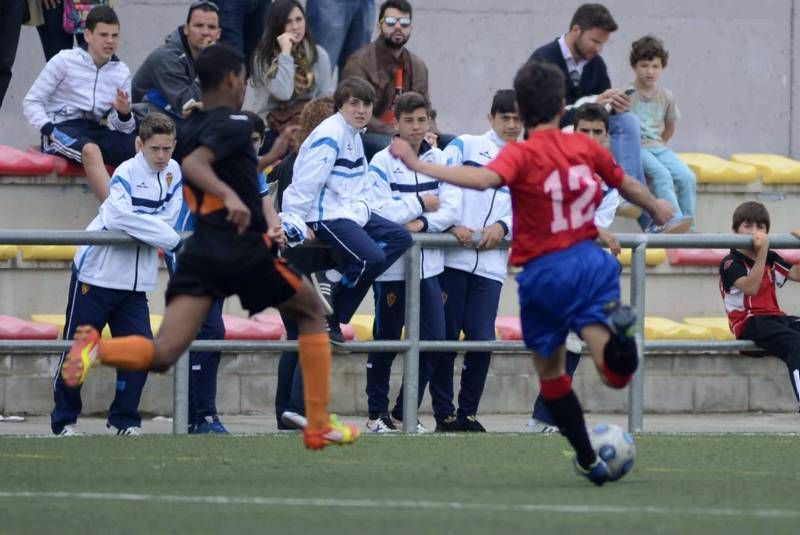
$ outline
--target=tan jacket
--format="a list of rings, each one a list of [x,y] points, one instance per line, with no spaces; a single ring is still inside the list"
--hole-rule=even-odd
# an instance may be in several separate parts
[[[428,98],[428,70],[423,60],[403,47],[400,58],[395,58],[391,51],[379,36],[377,40],[361,48],[351,55],[346,64],[340,80],[356,76],[366,79],[376,90],[376,100],[373,110],[373,117],[379,118],[392,104],[395,98],[394,73],[400,63],[404,64],[403,92],[413,91],[419,93]]]

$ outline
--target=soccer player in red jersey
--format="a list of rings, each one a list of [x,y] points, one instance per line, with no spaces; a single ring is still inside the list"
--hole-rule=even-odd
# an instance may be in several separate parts
[[[634,337],[635,315],[630,307],[620,305],[619,262],[594,243],[598,233],[593,220],[595,210],[602,200],[602,190],[595,174],[629,200],[647,210],[659,225],[671,219],[674,210],[668,202],[655,199],[641,183],[625,174],[607,150],[586,135],[562,133],[557,126],[564,109],[564,76],[557,67],[532,60],[519,70],[514,81],[519,110],[527,131],[527,141],[507,144],[495,160],[484,167],[448,167],[421,161],[405,142],[395,139],[391,151],[411,169],[456,185],[480,190],[505,185],[510,188],[513,214],[511,263],[524,269],[517,277],[524,341],[533,352],[533,361],[540,379],[541,393],[561,432],[576,451],[575,464],[577,471],[599,486],[611,479],[605,463],[592,449],[586,429],[582,409],[565,371],[565,340],[570,328],[581,335],[587,345],[603,382],[616,389],[627,385],[638,364]]]

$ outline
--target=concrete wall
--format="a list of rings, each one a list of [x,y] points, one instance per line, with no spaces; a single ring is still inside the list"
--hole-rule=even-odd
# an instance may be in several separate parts
[[[630,41],[650,32],[664,38],[670,51],[670,64],[662,81],[675,92],[683,115],[673,146],[679,150],[698,150],[724,155],[739,151],[766,151],[800,157],[800,113],[792,103],[800,98],[800,82],[793,74],[800,66],[800,58],[793,46],[797,36],[800,0],[705,0],[701,3],[687,0],[606,0],[621,27],[608,44],[604,54],[614,85],[623,86],[632,79],[627,60]],[[511,0],[488,2],[481,0],[433,0],[415,3],[415,28],[409,47],[425,59],[430,69],[432,99],[440,114],[440,127],[454,133],[479,132],[487,128],[484,117],[494,90],[510,86],[515,70],[534,48],[551,40],[567,29],[570,16],[579,2]],[[123,24],[120,56],[134,68],[184,17],[188,0],[116,0]],[[20,146],[38,142],[38,134],[28,126],[21,114],[21,100],[45,62],[35,30],[24,27],[11,87],[0,115],[0,143]]]
[[[649,412],[743,412],[747,411],[796,412],[797,407],[784,364],[775,358],[751,359],[734,355],[702,355],[685,353],[680,355],[648,355],[646,360],[644,409]],[[278,354],[238,355],[225,354],[220,366],[217,405],[221,413],[274,413]],[[7,356],[0,356],[0,414],[47,414],[52,408],[52,381],[58,361],[56,356]],[[538,392],[538,382],[529,358],[521,355],[494,354],[479,413],[528,413]],[[333,361],[330,409],[340,414],[366,416],[365,373],[366,355],[336,355]],[[602,385],[592,363],[585,358],[575,375],[574,388],[586,410],[600,412],[627,412],[628,390],[613,390]],[[83,414],[105,413],[114,395],[113,370],[101,367],[82,389]],[[172,413],[172,375],[149,374],[140,406],[143,413],[167,415]],[[390,398],[393,402],[400,385],[402,370],[402,358],[396,358],[393,368]],[[431,414],[429,394],[425,395],[421,412]],[[455,384],[458,391],[461,362],[457,359]]]

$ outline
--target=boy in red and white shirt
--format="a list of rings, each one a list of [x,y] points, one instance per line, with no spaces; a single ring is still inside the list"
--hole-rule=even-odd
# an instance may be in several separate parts
[[[800,282],[800,264],[792,265],[774,251],[769,250],[768,234],[770,226],[769,213],[761,203],[750,201],[737,206],[732,218],[732,230],[738,234],[748,234],[752,236],[753,249],[732,249],[720,264],[720,290],[731,330],[737,339],[751,340],[759,347],[783,360],[787,365],[796,398],[800,401],[800,317],[787,315],[781,309],[778,303],[775,288],[782,287],[787,279]],[[794,234],[800,233],[797,229]]]

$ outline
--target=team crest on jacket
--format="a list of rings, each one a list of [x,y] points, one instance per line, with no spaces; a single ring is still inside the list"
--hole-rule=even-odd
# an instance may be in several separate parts
[[[393,292],[389,292],[386,297],[387,305],[390,307],[394,306],[397,301],[397,295]]]
[[[165,179],[166,179],[167,186],[170,187],[172,182],[173,182],[173,175],[171,172],[167,172]]]
[[[89,292],[90,288],[90,285],[85,283],[82,283],[81,288],[81,292],[84,296],[85,295]]]

